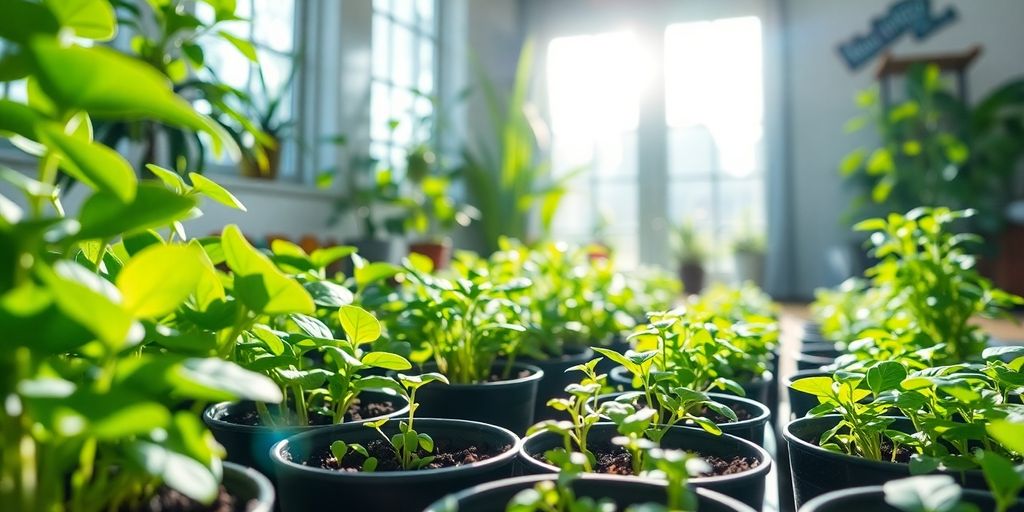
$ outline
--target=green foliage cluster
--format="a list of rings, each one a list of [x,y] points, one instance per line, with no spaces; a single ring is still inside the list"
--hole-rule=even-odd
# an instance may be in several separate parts
[[[982,362],[929,367],[912,371],[912,362],[896,358],[876,362],[857,371],[838,371],[831,377],[810,377],[793,382],[793,388],[818,397],[820,405],[811,410],[812,415],[839,414],[841,419],[837,425],[823,434],[818,441],[823,448],[875,460],[894,460],[899,448],[911,450],[910,471],[915,474],[925,474],[941,468],[953,472],[980,468],[1005,509],[1024,487],[1024,466],[1015,469],[1013,465],[1024,462],[1024,409],[1017,399],[1024,390],[1021,368],[1024,364],[1024,347],[1001,347],[984,350]],[[909,419],[914,427],[909,433],[892,428],[894,411]]]
[[[855,360],[870,360],[891,354],[893,349],[901,353],[919,352],[922,357],[935,364],[952,364],[977,359],[989,338],[972,320],[976,317],[1002,317],[1008,315],[1009,308],[1024,303],[1024,299],[995,288],[989,280],[979,275],[973,250],[981,239],[971,234],[954,234],[952,225],[960,219],[970,217],[974,212],[922,207],[912,210],[905,215],[891,214],[886,218],[869,219],[858,224],[856,229],[871,232],[872,254],[879,262],[865,273],[869,281],[850,281],[835,292],[820,292],[814,307],[826,336],[842,344]]]
[[[943,83],[937,65],[915,67],[906,75],[904,100],[890,107],[881,103],[877,88],[857,94],[857,104],[864,112],[847,123],[847,131],[857,131],[873,124],[882,142],[875,148],[860,147],[848,154],[840,165],[840,172],[866,192],[853,203],[851,213],[905,211],[919,205],[943,206],[956,209],[971,208],[980,210],[974,229],[987,234],[997,234],[1005,224],[1004,209],[1011,199],[1012,183],[1017,167],[1024,155],[1024,129],[1020,108],[1024,103],[1024,80],[1014,79],[1002,85],[971,106]]]

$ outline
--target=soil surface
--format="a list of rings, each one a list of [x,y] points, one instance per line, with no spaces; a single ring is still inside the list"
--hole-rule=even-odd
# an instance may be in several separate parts
[[[358,401],[351,405],[345,416],[345,421],[356,421],[383,416],[395,412],[397,409],[392,401],[362,403]],[[217,418],[223,421],[235,424],[253,426],[264,425],[258,411],[255,408],[238,413],[229,413]],[[313,413],[309,415],[309,425],[329,425],[333,423],[331,416]]]
[[[632,476],[632,455],[623,448],[609,443],[599,444],[592,443],[591,448],[597,460],[597,464],[595,468],[596,473]],[[750,470],[759,466],[760,462],[754,458],[739,456],[728,458],[722,458],[715,456],[706,456],[699,453],[696,454],[704,459],[711,467],[711,471],[704,473],[698,476],[718,476],[735,474]]]
[[[256,500],[242,501],[233,496],[222,486],[216,500],[210,505],[205,505],[195,501],[180,493],[167,487],[161,487],[156,494],[148,500],[135,507],[122,507],[121,512],[247,512],[254,509],[259,504]]]
[[[435,440],[435,450],[431,455],[420,450],[419,457],[434,455],[435,459],[422,469],[435,469],[460,466],[489,459],[512,449],[511,445],[496,446],[486,445],[472,445],[463,442]],[[350,452],[340,462],[330,451],[328,447],[311,455],[303,464],[316,467],[347,472],[361,472],[365,458],[358,453]],[[396,452],[391,444],[381,439],[370,441],[365,447],[370,455],[378,459],[377,471],[402,471]]]

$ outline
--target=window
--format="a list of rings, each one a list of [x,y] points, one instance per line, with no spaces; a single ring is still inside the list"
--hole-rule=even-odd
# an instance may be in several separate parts
[[[552,162],[554,176],[575,173],[551,228],[558,238],[578,243],[586,243],[597,239],[616,248],[618,258],[624,265],[633,266],[638,262],[638,178],[636,162],[639,98],[645,67],[637,57],[640,53],[634,33],[626,31],[555,38],[548,48],[547,72],[552,134]]]
[[[734,238],[742,232],[764,233],[765,227],[765,188],[764,183],[762,38],[760,21],[756,16],[672,24],[665,30],[665,118],[668,130],[669,221],[677,223],[689,218],[705,229],[714,249],[710,266],[711,273],[729,274],[732,262],[727,250]]]
[[[203,42],[206,65],[223,82],[246,93],[261,111],[273,98],[282,98],[276,119],[286,121],[293,118],[297,109],[294,91],[298,64],[296,39],[297,8],[295,0],[238,0],[236,15],[250,22],[226,23],[222,27],[235,36],[252,43],[256,50],[260,66],[256,68],[228,42],[220,38],[210,37]],[[293,132],[281,140],[280,179],[303,182],[304,177],[300,176],[296,138]],[[212,9],[204,3],[196,3],[199,16],[213,17]]]
[[[434,111],[433,96],[437,88],[435,81],[436,58],[438,46],[436,16],[436,0],[374,0],[372,22],[372,76],[370,98],[370,155],[382,165],[394,169],[405,161],[405,150],[414,144],[429,142],[433,135],[434,127],[430,124]]]
[[[666,200],[660,216],[675,225],[691,218],[713,243],[709,270],[723,279],[732,273],[731,242],[742,230],[764,233],[765,208],[761,24],[754,16],[660,25],[664,31],[663,48],[664,95],[659,104],[663,121],[656,120],[667,143],[664,161],[664,173],[637,168],[638,152],[644,149],[637,137],[641,101],[655,63],[650,56],[660,54],[644,47],[633,32],[625,31],[552,38],[548,47],[546,72],[552,131],[552,160],[556,176],[584,165],[563,201],[553,227],[556,237],[581,242],[599,240],[613,246],[624,265],[638,264],[644,236],[655,236],[640,227],[641,184],[652,184],[646,190],[664,190]],[[646,259],[667,262],[667,253]]]

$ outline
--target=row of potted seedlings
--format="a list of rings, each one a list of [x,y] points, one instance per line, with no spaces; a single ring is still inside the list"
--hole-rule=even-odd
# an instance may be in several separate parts
[[[903,494],[923,496],[923,503],[942,504],[919,510],[961,510],[952,493],[983,510],[1024,510],[1018,498],[1024,486],[1024,406],[1020,400],[1024,385],[1024,347],[996,344],[971,320],[976,316],[1000,317],[1023,300],[996,289],[975,271],[971,245],[979,242],[972,236],[954,233],[953,226],[972,212],[919,208],[905,214],[866,221],[857,227],[871,232],[872,254],[878,261],[862,279],[848,281],[836,290],[821,291],[814,307],[816,322],[805,332],[804,347],[812,349],[796,357],[804,368],[786,381],[793,420],[785,427],[796,502],[812,510],[853,510],[856,504],[881,503],[885,495],[881,486],[914,475],[935,475],[900,484]],[[841,491],[864,486],[877,486],[860,492]],[[925,499],[929,495],[949,498],[948,503],[939,498]]]

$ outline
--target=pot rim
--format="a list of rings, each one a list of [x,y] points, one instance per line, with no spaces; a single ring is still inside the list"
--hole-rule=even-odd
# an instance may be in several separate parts
[[[794,425],[833,420],[841,421],[841,416],[837,414],[829,414],[820,416],[798,418],[787,423],[783,433],[784,437],[789,444],[805,451],[810,451],[829,455],[850,464],[878,469],[909,468],[909,463],[882,461],[875,461],[843,453],[826,450],[795,435],[792,431]],[[981,470],[973,469],[955,472],[958,473],[981,475]],[[897,420],[909,421],[907,417],[895,416],[882,416]],[[939,469],[936,473],[951,473],[948,471]]]
[[[243,478],[253,481],[257,490],[255,499],[261,504],[254,509],[256,512],[272,510],[276,500],[276,495],[275,488],[267,477],[255,469],[225,460],[222,462],[224,474],[232,473],[236,474],[239,478]],[[225,487],[231,495],[231,489],[225,484]]]
[[[719,424],[740,427],[750,426],[752,427],[769,420],[771,414],[769,408],[765,405],[753,399],[722,393],[710,392],[706,394],[720,404],[722,400],[738,402],[746,406],[748,412],[752,410],[758,412],[752,418],[733,422],[724,422]],[[597,399],[615,399],[612,398],[631,391],[622,391],[599,395]]]
[[[293,435],[274,444],[270,450],[270,458],[273,465],[278,468],[284,468],[290,471],[303,473],[315,477],[335,479],[353,478],[358,479],[407,478],[415,477],[428,479],[444,477],[453,473],[471,471],[480,467],[513,462],[518,454],[522,440],[510,430],[498,426],[476,421],[444,418],[415,418],[417,425],[436,426],[441,429],[446,425],[454,424],[485,431],[490,431],[509,441],[511,446],[508,450],[488,459],[463,465],[433,469],[372,472],[347,472],[320,468],[303,464],[287,459],[283,455],[292,444],[308,441],[314,436],[325,435],[328,430],[337,430],[342,427],[348,428],[353,423],[330,426]],[[393,418],[388,421],[389,424],[404,421],[404,418]],[[437,437],[436,433],[431,437]]]
[[[871,496],[875,495],[884,498],[884,488],[880,485],[864,486],[835,490],[825,493],[805,502],[800,509],[801,512],[820,512],[824,506],[834,502],[834,501],[852,497],[863,496]],[[979,497],[985,496],[992,497],[992,493],[975,489],[962,488],[963,495]],[[1019,504],[1023,500],[1018,500]]]
[[[258,433],[290,431],[299,432],[344,424],[355,424],[378,420],[384,417],[391,417],[406,414],[410,406],[405,398],[391,390],[385,389],[367,389],[362,392],[376,392],[396,398],[404,405],[388,415],[372,417],[356,421],[351,421],[338,424],[312,425],[283,425],[279,426],[263,425],[246,425],[230,422],[218,417],[219,413],[229,407],[244,402],[239,400],[229,401],[224,401],[209,405],[202,413],[202,419],[208,427],[215,427],[224,431]]]
[[[505,487],[518,486],[524,484],[535,484],[542,481],[552,481],[558,478],[554,473],[545,475],[530,475],[507,478],[476,485],[441,498],[428,506],[423,512],[441,512],[443,504],[450,499],[461,501],[472,495],[488,492]],[[667,482],[660,480],[648,479],[617,475],[582,474],[579,478],[583,480],[593,480],[605,482],[611,485],[622,484],[665,487]],[[702,488],[696,488],[692,490],[704,497],[733,508],[736,512],[755,512],[749,506],[735,499],[714,491]]]
[[[512,364],[512,368],[516,368],[529,371],[530,375],[507,380],[482,382],[466,384],[460,383],[452,383],[444,385],[443,388],[434,388],[431,390],[446,389],[462,389],[497,388],[528,384],[532,382],[538,382],[544,377],[544,371],[535,365],[517,362]],[[492,368],[504,368],[503,363],[497,362],[491,365]],[[432,362],[422,364],[421,367],[436,367],[436,363]],[[401,373],[393,370],[388,372],[388,376]]]
[[[671,427],[671,430],[689,432],[697,435],[710,436],[714,438],[721,438],[726,437],[756,453],[759,458],[760,464],[755,468],[739,473],[724,475],[700,477],[691,477],[687,481],[697,484],[709,484],[735,480],[742,478],[755,478],[759,476],[765,476],[771,470],[773,461],[771,455],[763,448],[752,442],[724,432],[718,436],[714,435],[696,427],[688,427],[676,425]],[[554,472],[559,472],[557,467],[536,458],[526,450],[527,444],[540,437],[547,435],[555,436],[550,432],[537,432],[523,439],[518,450],[525,463],[541,467]],[[615,425],[610,422],[598,422],[592,427],[611,427],[614,431]],[[643,477],[634,477],[621,476],[625,478],[636,478],[646,480],[655,480]]]

